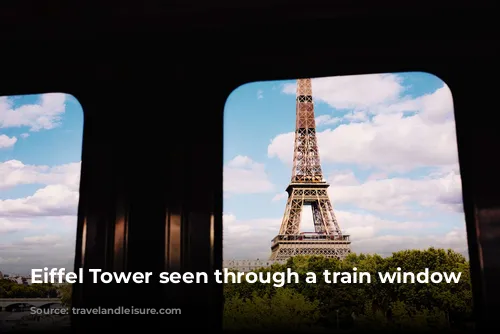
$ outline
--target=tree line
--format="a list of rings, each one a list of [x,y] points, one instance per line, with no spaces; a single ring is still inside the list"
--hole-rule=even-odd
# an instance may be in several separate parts
[[[271,284],[254,283],[224,284],[224,329],[229,330],[303,330],[350,331],[358,329],[362,331],[419,330],[452,330],[469,331],[473,328],[472,303],[472,294],[469,263],[462,255],[451,250],[430,248],[426,250],[409,250],[397,252],[386,258],[377,255],[351,254],[343,260],[331,259],[320,256],[299,256],[289,259],[287,263],[257,270],[255,272],[286,272],[288,267],[300,275],[299,283],[286,284],[284,287],[276,288]],[[428,267],[430,273],[437,272],[461,272],[459,283],[399,284],[381,283],[376,272],[396,272],[399,266],[403,271],[417,273]],[[355,266],[358,272],[370,272],[372,279],[370,284],[329,284],[323,281],[323,273],[326,269],[332,272],[352,272]],[[305,283],[306,272],[314,272],[318,278],[316,285]]]
[[[223,284],[224,302],[223,322],[225,330],[273,331],[278,330],[316,332],[351,332],[357,330],[371,332],[401,330],[407,332],[412,330],[423,331],[472,331],[474,322],[472,294],[469,263],[462,255],[451,250],[430,248],[426,250],[410,250],[400,251],[384,258],[378,255],[351,254],[343,260],[331,259],[320,256],[299,256],[289,259],[286,264],[264,268],[255,271],[265,273],[286,272],[287,268],[298,273],[300,278],[298,283],[293,283],[277,288],[270,284],[243,282],[239,284]],[[35,284],[27,286],[6,280],[0,280],[0,298],[49,298],[60,297],[64,305],[71,306],[71,285],[64,285],[57,287],[51,284]],[[395,284],[381,283],[378,279],[377,272],[396,272],[398,267],[403,271],[417,273],[428,267],[429,272],[450,272],[461,273],[459,283],[419,283]],[[324,270],[332,272],[352,272],[355,266],[358,272],[370,272],[372,279],[370,284],[329,284],[322,279]],[[305,277],[307,272],[314,272],[318,278],[316,284],[305,283]]]
[[[0,279],[0,298],[57,298],[59,293],[58,292],[58,288],[50,283],[33,284],[29,285],[17,284],[19,283],[6,279]]]

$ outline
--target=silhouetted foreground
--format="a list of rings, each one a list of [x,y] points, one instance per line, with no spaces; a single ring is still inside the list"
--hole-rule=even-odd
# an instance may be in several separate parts
[[[286,285],[278,289],[269,284],[255,283],[225,284],[224,328],[228,332],[285,330],[289,332],[358,332],[383,333],[418,331],[449,333],[473,331],[472,306],[472,296],[469,263],[461,254],[448,250],[430,248],[424,251],[416,250],[400,251],[386,258],[376,255],[352,254],[342,261],[320,257],[297,257],[290,259],[286,265],[277,265],[257,272],[284,272],[288,267],[300,274],[300,282]],[[422,272],[426,267],[431,272],[461,272],[459,283],[413,283],[399,284],[381,283],[376,272],[395,272],[399,266],[403,272]],[[362,283],[345,284],[341,283],[324,283],[323,272],[327,270],[334,272],[353,272],[353,267],[357,267],[357,272],[370,272],[372,280],[370,284]],[[306,272],[315,272],[318,278],[317,284],[305,283]]]

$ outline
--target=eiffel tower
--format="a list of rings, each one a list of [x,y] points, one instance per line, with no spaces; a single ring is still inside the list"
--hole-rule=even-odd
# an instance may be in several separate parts
[[[282,261],[297,255],[322,255],[326,257],[343,259],[350,251],[350,241],[348,235],[343,235],[336,218],[327,191],[329,185],[324,180],[320,160],[317,141],[311,79],[298,79],[297,84],[296,109],[296,125],[294,151],[293,166],[291,182],[287,188],[288,198],[284,215],[279,233],[272,241],[270,260]],[[300,233],[302,207],[309,204],[312,208],[315,232],[309,233]]]

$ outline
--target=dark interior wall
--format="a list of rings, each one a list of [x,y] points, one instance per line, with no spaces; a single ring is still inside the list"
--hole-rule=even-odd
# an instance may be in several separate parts
[[[80,206],[75,265],[112,271],[211,271],[222,266],[222,126],[225,98],[238,86],[249,81],[355,74],[409,71],[425,71],[437,75],[450,86],[454,99],[461,170],[478,316],[485,319],[498,308],[499,292],[495,282],[499,275],[500,260],[498,243],[499,163],[496,146],[500,141],[496,123],[484,120],[494,116],[496,91],[492,76],[497,54],[493,35],[493,10],[484,10],[486,3],[476,2],[476,9],[455,2],[453,9],[443,4],[405,6],[380,3],[364,8],[340,2],[335,6],[310,2],[261,1],[243,4],[215,2],[198,7],[185,2],[179,5],[148,1],[96,5],[57,1],[37,2],[19,1],[0,5],[0,22],[3,66],[0,83],[0,96],[58,91],[73,94],[81,103],[85,113]],[[222,304],[221,286],[212,284],[180,286],[154,284],[113,286],[86,283],[75,288],[75,304],[83,306],[181,307],[184,315],[166,321],[158,316],[147,318],[151,326],[193,328],[220,327]],[[110,326],[127,328],[139,318],[120,321],[100,315],[94,320],[75,320],[81,327]],[[86,239],[81,238],[86,225]]]

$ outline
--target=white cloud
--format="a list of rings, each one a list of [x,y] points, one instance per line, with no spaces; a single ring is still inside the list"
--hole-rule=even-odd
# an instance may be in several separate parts
[[[257,93],[257,97],[258,99],[262,99],[264,98],[263,95],[263,90],[258,90]]]
[[[57,267],[72,268],[73,266],[76,236],[75,227],[76,229],[77,216],[61,216],[59,217],[31,217],[30,219],[22,218],[0,218],[0,264],[2,264],[0,270],[5,273],[12,273],[29,274],[30,268]]]
[[[379,105],[372,107],[372,112],[385,114],[392,113],[398,113],[412,111],[419,111],[419,114],[425,123],[445,123],[454,122],[453,98],[450,90],[446,84],[431,94],[427,94],[413,99],[411,98],[404,98],[389,104],[383,105]]]
[[[261,259],[268,258],[270,254],[271,239],[278,233],[281,222],[281,219],[268,218],[245,220],[238,220],[233,214],[223,214],[223,238],[224,242],[223,247],[224,259]]]
[[[73,268],[76,237],[76,216],[62,216],[60,217],[31,217],[30,220],[17,218],[9,218],[11,219],[0,218],[0,221],[7,221],[7,226],[14,225],[17,229],[0,235],[0,253],[4,263],[0,269],[5,273],[15,273],[28,274],[31,268],[56,267]],[[25,223],[22,227],[20,223]]]
[[[62,224],[68,228],[72,229],[76,229],[77,221],[77,216],[75,215],[70,215],[66,216],[60,216],[50,217],[50,220],[54,223]]]
[[[387,178],[387,174],[382,172],[375,172],[368,176],[367,181],[378,180],[382,179],[386,179]]]
[[[401,231],[405,231],[409,234],[437,227],[441,224],[437,222],[426,222],[411,220],[390,220],[384,219],[372,214],[362,214],[339,210],[335,210],[335,215],[341,229],[344,233],[352,236],[354,242],[378,236],[382,233]],[[301,219],[301,231],[306,232],[313,232],[314,230],[312,211],[310,206],[304,206]]]
[[[41,165],[26,165],[17,160],[8,160],[10,161],[0,162],[0,189],[6,189],[23,184],[64,184],[68,186],[72,189],[78,189],[80,176],[80,162],[66,164],[52,167]]]
[[[73,215],[77,213],[79,194],[78,190],[73,190],[69,187],[65,185],[50,185],[36,191],[32,196],[18,199],[14,199],[0,200],[0,216],[9,217],[7,216],[16,217],[45,216],[64,216]]]
[[[364,75],[318,78],[312,79],[313,96],[317,102],[324,102],[336,109],[342,110],[351,109],[350,113],[346,115],[346,119],[357,120],[366,120],[366,114],[397,113],[408,111],[422,111],[422,117],[429,121],[438,123],[449,120],[453,121],[453,105],[451,92],[446,85],[432,93],[415,98],[404,96],[406,89],[403,85],[401,77],[396,74],[373,74],[371,75]],[[296,94],[296,84],[285,84],[282,91],[287,94]]]
[[[328,180],[329,184],[335,186],[357,186],[360,184],[356,177],[352,171],[347,170],[345,171],[335,171],[329,175]]]
[[[41,95],[39,104],[26,104],[16,108],[13,107],[12,99],[5,97],[0,98],[0,128],[17,127],[28,127],[32,131],[38,131],[44,129],[48,130],[60,125],[61,116],[65,111],[65,105],[66,95],[61,93],[51,93]]]
[[[452,95],[446,85],[429,94],[417,98],[407,95],[401,76],[389,74],[312,79],[313,95],[316,103],[324,103],[336,109],[334,114],[316,116],[317,125],[327,129],[318,132],[318,143],[324,171],[337,170],[326,175],[331,186],[329,191],[334,207],[342,204],[351,211],[334,209],[341,228],[352,237],[352,250],[357,253],[364,252],[388,255],[398,250],[433,247],[448,248],[466,254],[467,246],[463,219],[457,212],[462,212],[461,180],[458,163]],[[279,232],[281,217],[245,220],[226,213],[224,217],[224,255],[226,259],[233,258],[243,259],[266,258],[270,255],[271,239]],[[267,152],[269,158],[278,158],[289,167],[292,163],[294,131],[275,136],[270,142]],[[304,207],[302,219],[302,231],[313,231],[312,214],[310,207]],[[353,170],[357,171],[365,170],[371,173],[364,181],[357,178]],[[283,86],[283,93],[295,95],[295,84]],[[272,201],[280,201],[284,205],[287,194],[283,192],[275,195]],[[448,217],[445,223],[437,218]],[[442,211],[433,219],[437,209]],[[402,173],[415,172],[409,176]]]
[[[27,165],[18,160],[0,161],[0,191],[6,191],[21,185],[33,185],[38,189],[30,196],[20,198],[0,199],[0,260],[1,268],[4,273],[17,273],[28,274],[30,268],[49,267],[71,267],[74,260],[76,216],[79,194],[80,162],[50,167],[42,165]],[[25,128],[19,137],[23,139],[29,137],[28,131],[35,131],[52,129],[60,125],[61,117],[65,110],[66,94],[41,94],[38,104],[27,104],[16,107],[14,103],[18,97],[0,97],[0,128]],[[0,135],[0,148],[8,147],[16,144],[17,138]]]
[[[0,149],[4,148],[8,148],[14,146],[14,145],[17,141],[17,138],[15,137],[9,137],[6,135],[2,135],[4,134],[0,135]]]
[[[418,204],[424,207],[431,207],[460,213],[463,209],[462,200],[461,177],[456,171],[449,171],[444,174],[437,173],[430,177],[419,179],[397,178],[371,179],[362,184],[358,183],[352,172],[334,174],[328,180],[332,186],[329,190],[330,197],[334,205],[343,204],[352,204],[359,208],[372,211],[387,212],[394,214],[416,214],[415,208],[410,205]],[[421,211],[420,214],[426,215]]]
[[[390,234],[361,240],[357,242],[353,241],[353,249],[357,249],[357,252],[370,253],[377,253],[383,256],[388,256],[397,251],[408,249],[425,249],[431,247],[449,249],[451,249],[468,257],[467,237],[466,234],[465,229],[455,229],[446,233],[429,235],[424,237],[420,236],[406,235],[392,235]]]
[[[374,167],[386,171],[398,171],[402,172],[425,166],[437,166],[453,164],[458,161],[455,127],[453,116],[453,104],[450,90],[445,86],[433,93],[420,98],[395,101],[393,95],[388,94],[378,101],[370,97],[362,103],[376,113],[369,122],[355,122],[340,125],[334,129],[328,129],[318,133],[318,143],[322,162],[329,163],[352,163],[367,167]],[[272,140],[268,148],[268,156],[278,158],[289,166],[292,162],[294,133],[290,132],[278,135]],[[418,111],[418,113],[407,117],[402,116],[404,111]],[[392,102],[384,104],[377,104],[370,107],[367,103],[372,102],[382,103],[387,100]],[[341,103],[333,99],[332,103]]]
[[[265,168],[263,164],[255,162],[247,156],[237,156],[224,167],[224,192],[227,194],[237,194],[260,193],[273,191],[274,185],[270,182],[265,170]]]
[[[338,117],[333,117],[329,115],[320,115],[315,118],[315,122],[317,127],[327,125],[336,124],[342,121],[342,118]]]
[[[26,219],[10,219],[0,218],[0,235],[4,234],[17,232],[22,231],[31,230],[37,228],[37,226],[33,225],[31,221]]]
[[[318,78],[312,79],[313,98],[317,101],[324,102],[337,109],[364,109],[372,106],[397,100],[404,91],[400,77],[393,74],[376,74],[372,75],[364,75]],[[296,84],[284,84],[283,92],[289,94],[296,94]]]
[[[381,213],[389,213],[395,215],[406,215],[416,217],[424,217],[429,215],[429,210],[416,211],[414,205],[418,204],[425,208],[432,208],[441,210],[445,212],[463,212],[461,180],[457,170],[444,170],[434,173],[427,177],[422,179],[394,178],[387,178],[382,174],[375,174],[363,183],[359,182],[352,171],[337,171],[331,174],[327,179],[330,185],[329,194],[334,206],[341,204],[353,205],[358,208]],[[287,194],[283,192],[274,196],[273,201],[279,201],[287,198]]]
[[[351,236],[352,246],[352,251],[358,253],[377,253],[385,256],[397,251],[407,249],[422,249],[430,247],[450,248],[465,255],[467,248],[465,230],[460,229],[439,233],[431,233],[432,229],[439,226],[439,222],[397,221],[385,220],[373,215],[361,214],[343,211],[337,211],[336,216],[339,222],[341,229]],[[281,218],[254,219],[250,220],[238,220],[233,214],[227,214],[223,216],[224,236],[224,259],[267,259],[270,255],[271,241],[279,231]],[[309,207],[303,208],[301,231],[313,231],[312,214]]]
[[[0,189],[7,189],[22,184],[42,184],[47,186],[38,189],[33,195],[22,198],[0,200],[0,217],[64,216],[69,215],[75,215],[77,210],[79,195],[80,163],[73,163],[51,167],[47,166],[26,165],[17,160],[10,160],[0,164],[0,174],[2,177],[0,180]]]
[[[49,235],[45,235],[26,237],[24,237],[23,240],[24,243],[30,245],[53,245],[58,243],[62,241],[62,237],[58,235]]]
[[[73,267],[75,244],[75,237],[74,233],[62,233],[58,234],[45,234],[25,237],[21,240],[8,243],[4,242],[0,243],[0,254],[2,254],[0,261],[3,273],[10,273],[29,274],[32,268],[54,267],[59,268],[63,267],[68,269]]]
[[[354,111],[356,112],[351,112],[345,115],[344,115],[343,119],[344,119],[351,122],[364,122],[368,120],[368,115],[366,112],[362,111]]]
[[[275,201],[279,201],[283,199],[286,199],[288,196],[289,195],[285,192],[281,193],[279,193],[275,195],[272,199],[273,203]]]

